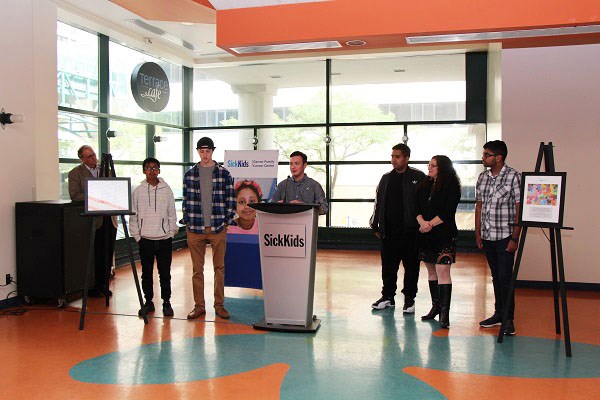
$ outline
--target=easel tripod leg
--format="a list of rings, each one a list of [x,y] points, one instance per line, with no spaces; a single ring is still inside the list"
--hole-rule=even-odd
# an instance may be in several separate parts
[[[561,234],[560,229],[556,229],[557,248],[558,256],[558,261],[560,284],[561,298],[563,317],[563,322],[565,338],[565,349],[567,358],[572,356],[571,348],[569,323],[568,316],[568,312],[566,292],[566,286],[564,268],[562,246]]]
[[[555,326],[555,330],[556,334],[560,334],[561,332],[560,316],[559,301],[559,293],[557,271],[557,265],[556,258],[557,260],[556,249],[556,237],[554,229],[550,229],[550,242],[551,256],[552,278],[552,283],[554,304]]]
[[[90,243],[90,247],[88,253],[88,258],[84,280],[83,288],[82,309],[81,307],[79,330],[84,330],[84,325],[86,312],[88,293],[90,273],[91,266],[94,261],[94,254],[95,236],[96,228],[94,219],[92,219],[91,228]]]
[[[133,255],[133,251],[124,215],[121,215],[121,220],[125,236],[125,240],[127,244],[129,258],[136,287],[140,308],[142,311],[142,316],[145,324],[149,324],[148,323],[147,313],[144,306],[140,285],[135,265],[135,261]]]

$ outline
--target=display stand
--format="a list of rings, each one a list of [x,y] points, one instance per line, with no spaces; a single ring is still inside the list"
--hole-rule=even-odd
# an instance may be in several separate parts
[[[312,333],[317,331],[321,321],[313,315],[313,306],[317,236],[319,204],[256,203],[249,205],[257,210],[262,278],[264,294],[264,306],[265,318],[253,325],[254,329],[275,331]]]
[[[106,211],[108,212],[90,214],[86,213],[81,215],[88,217],[100,217],[104,218],[103,223],[112,223],[111,216],[120,216],[125,236],[125,240],[127,244],[128,253],[133,275],[142,314],[144,324],[148,324],[147,313],[144,306],[141,290],[134,259],[132,247],[125,218],[125,215],[134,215],[130,212]],[[90,273],[94,260],[94,248],[96,228],[93,222],[88,255],[88,259],[84,281],[82,306],[80,316],[79,330],[83,330],[84,326],[86,313]],[[112,155],[105,152],[102,156],[101,166],[99,176],[106,177],[116,177]],[[105,276],[105,285],[104,289],[105,297],[105,306],[109,307],[109,278],[111,273],[109,263],[106,263]],[[110,257],[108,244],[109,240],[108,229],[105,229],[106,234],[105,239],[105,261]]]
[[[514,292],[523,252],[528,227],[548,227],[550,232],[550,244],[552,275],[552,281],[554,300],[555,322],[555,328],[556,334],[561,334],[559,299],[559,288],[560,290],[560,302],[562,305],[562,313],[563,317],[565,350],[567,357],[572,357],[566,291],[566,287],[561,236],[561,230],[572,230],[575,228],[562,226],[562,217],[559,224],[548,224],[524,222],[520,220],[519,224],[522,228],[518,247],[517,251],[515,264],[506,302],[503,307],[502,323],[497,341],[502,344],[508,316],[509,308],[514,300]],[[552,141],[545,145],[542,141],[539,150],[535,169],[535,173],[540,172],[543,158],[546,172],[555,172],[555,168]]]

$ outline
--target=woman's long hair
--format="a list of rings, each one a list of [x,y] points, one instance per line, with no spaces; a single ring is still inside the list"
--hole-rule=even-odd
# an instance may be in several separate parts
[[[441,190],[445,186],[451,184],[457,184],[460,188],[460,179],[457,174],[456,170],[454,169],[452,161],[447,156],[443,155],[436,155],[431,158],[437,162],[438,174],[434,184],[433,185],[433,191],[437,191]],[[434,179],[429,177],[422,182],[422,186],[424,187]]]
[[[435,181],[434,187],[434,191],[439,191],[443,187],[449,184],[457,184],[460,188],[460,179],[457,174],[456,170],[454,169],[452,161],[447,156],[443,155],[437,155],[431,158],[436,160],[438,167],[438,175]]]

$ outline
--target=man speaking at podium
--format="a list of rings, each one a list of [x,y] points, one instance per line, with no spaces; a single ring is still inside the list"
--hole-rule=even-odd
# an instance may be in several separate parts
[[[319,214],[326,214],[328,209],[328,205],[324,191],[319,183],[305,174],[305,170],[307,166],[307,155],[299,151],[294,151],[290,156],[290,168],[291,176],[278,184],[276,191],[273,196],[271,202],[302,203],[308,203],[319,204]]]

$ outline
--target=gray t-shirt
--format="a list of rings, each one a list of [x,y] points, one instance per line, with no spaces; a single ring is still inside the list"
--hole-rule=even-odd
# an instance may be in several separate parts
[[[216,166],[204,167],[200,166],[199,171],[200,177],[201,202],[204,224],[205,227],[211,227],[212,206],[213,184],[213,171]]]

